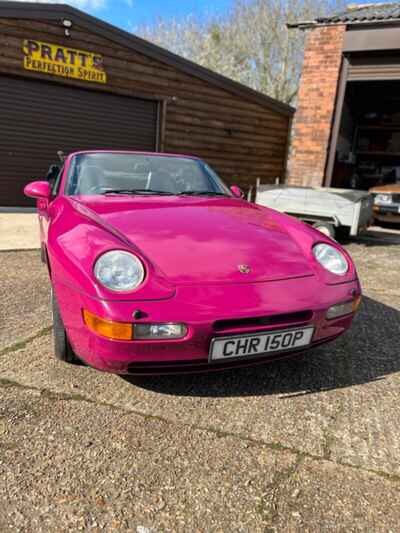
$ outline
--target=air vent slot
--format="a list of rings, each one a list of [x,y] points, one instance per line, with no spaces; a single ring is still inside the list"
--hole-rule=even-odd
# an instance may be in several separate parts
[[[213,326],[215,331],[225,331],[240,330],[261,328],[265,326],[269,327],[274,326],[307,323],[313,318],[313,311],[302,311],[299,312],[275,315],[270,316],[223,320],[216,321]]]

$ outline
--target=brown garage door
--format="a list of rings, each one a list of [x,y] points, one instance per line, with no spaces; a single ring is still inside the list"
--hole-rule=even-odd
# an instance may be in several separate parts
[[[22,206],[32,205],[31,201],[23,196],[23,186],[33,179],[43,179],[51,163],[57,162],[57,151],[61,150],[67,153],[75,150],[88,149],[128,149],[154,151],[156,147],[157,117],[157,102],[74,88],[52,83],[0,76],[0,206]]]

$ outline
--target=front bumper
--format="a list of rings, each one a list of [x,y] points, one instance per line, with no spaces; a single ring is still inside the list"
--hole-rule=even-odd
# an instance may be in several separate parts
[[[315,329],[311,347],[315,346],[333,339],[345,332],[351,325],[353,315],[329,321],[325,318],[327,309],[337,303],[348,301],[362,293],[358,281],[332,286],[320,283],[313,277],[299,279],[252,284],[187,286],[178,287],[175,296],[169,300],[134,302],[122,302],[97,300],[64,285],[55,283],[54,288],[68,337],[77,356],[94,368],[115,373],[153,374],[217,370],[223,368],[247,365],[293,355],[288,353],[263,356],[256,359],[246,359],[218,364],[208,362],[210,345],[212,338],[299,327],[312,324]],[[82,313],[83,308],[100,317],[118,322],[133,322],[132,314],[139,309],[143,317],[139,322],[174,322],[185,323],[188,327],[188,334],[184,339],[176,340],[138,341],[119,341],[108,339],[90,331],[83,322]],[[262,326],[249,323],[245,318],[268,317],[266,323]]]
[[[374,214],[374,218],[381,221],[394,222],[400,222],[400,204],[391,204],[393,205],[382,206],[378,205],[374,205],[373,210]]]

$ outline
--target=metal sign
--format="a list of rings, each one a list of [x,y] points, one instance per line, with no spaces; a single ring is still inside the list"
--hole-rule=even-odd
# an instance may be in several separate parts
[[[107,76],[103,64],[103,59],[102,55],[90,52],[34,40],[27,39],[23,41],[24,63],[24,69],[58,76],[91,82],[102,83],[107,83]]]

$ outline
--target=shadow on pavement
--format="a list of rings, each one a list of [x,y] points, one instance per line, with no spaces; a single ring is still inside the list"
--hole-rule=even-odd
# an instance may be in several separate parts
[[[349,239],[341,243],[351,244],[353,242],[357,243],[362,244],[368,247],[389,246],[396,245],[400,245],[400,231],[386,231],[383,229],[375,230],[369,229],[369,230],[355,238]]]
[[[207,374],[146,377],[124,376],[123,379],[141,388],[164,394],[179,396],[210,397],[225,397],[275,395],[298,395],[315,393],[349,387],[384,379],[387,376],[400,371],[400,354],[398,349],[400,334],[400,311],[365,296],[360,312],[354,321],[352,329],[342,337],[331,344],[315,349],[299,359],[282,360],[259,366]]]

